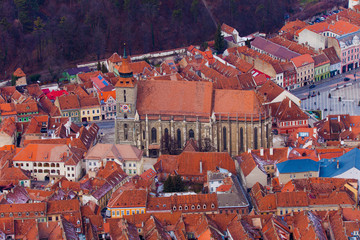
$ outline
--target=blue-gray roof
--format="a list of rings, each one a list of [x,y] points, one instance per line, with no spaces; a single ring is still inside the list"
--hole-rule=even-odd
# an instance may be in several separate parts
[[[350,151],[335,159],[328,159],[322,160],[320,169],[320,173],[319,176],[322,177],[332,177],[337,176],[351,169],[352,168],[356,168],[360,170],[360,150],[357,148],[355,148]],[[337,168],[337,159],[339,162],[339,168]]]
[[[320,163],[310,159],[293,159],[295,160],[290,160],[280,163],[276,164],[276,166],[279,172],[282,173],[295,173],[304,172],[315,171],[313,172],[319,171]]]

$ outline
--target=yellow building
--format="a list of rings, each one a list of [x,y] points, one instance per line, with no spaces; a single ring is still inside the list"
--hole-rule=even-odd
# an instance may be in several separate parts
[[[108,203],[108,209],[110,212],[112,218],[120,218],[124,216],[129,215],[141,214],[146,213],[147,194],[147,190],[140,189],[128,190],[124,190],[118,189],[112,196]]]
[[[97,121],[102,120],[101,114],[99,101],[98,98],[94,97],[84,97],[80,98],[80,112],[81,120],[82,122],[91,121]]]

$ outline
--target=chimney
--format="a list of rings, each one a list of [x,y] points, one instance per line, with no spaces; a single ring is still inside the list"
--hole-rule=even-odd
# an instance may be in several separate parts
[[[260,156],[264,156],[264,149],[262,148],[260,148]]]
[[[273,154],[273,147],[270,147],[270,156],[274,155]]]
[[[291,100],[289,98],[289,108],[291,108]]]
[[[339,169],[339,160],[337,158],[337,169]]]
[[[201,168],[203,167],[202,164],[202,160],[200,160],[200,172],[201,174],[203,169]]]
[[[340,115],[338,115],[338,122],[340,122]]]

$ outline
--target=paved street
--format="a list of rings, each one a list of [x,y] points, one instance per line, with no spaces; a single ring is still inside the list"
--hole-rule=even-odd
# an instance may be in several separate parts
[[[114,137],[115,125],[115,121],[108,120],[105,120],[101,121],[94,121],[93,123],[96,123],[99,127],[99,142],[102,143],[114,143]],[[82,123],[76,123],[77,125],[82,126]],[[89,122],[90,125],[92,122]]]
[[[324,118],[330,114],[341,114],[360,115],[360,107],[358,106],[360,99],[360,73],[357,73],[356,82],[354,75],[355,71],[351,71],[344,74],[339,75],[333,78],[325,80],[326,82],[317,83],[315,88],[309,89],[309,87],[306,87],[299,89],[294,90],[291,92],[301,99],[301,106],[303,110],[318,110],[322,111],[322,118]],[[350,81],[342,81],[346,77],[350,78]],[[309,93],[312,97],[308,98]],[[318,94],[320,91],[320,95]]]

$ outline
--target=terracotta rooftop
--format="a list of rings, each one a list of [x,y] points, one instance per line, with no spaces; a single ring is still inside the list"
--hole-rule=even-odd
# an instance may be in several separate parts
[[[232,116],[230,117],[236,117],[237,115],[242,116],[246,114],[250,115],[252,114],[257,115],[265,113],[265,109],[262,105],[260,100],[254,91],[248,90],[224,90],[216,89],[214,95],[214,107],[213,111],[217,114],[220,114],[224,117]],[[238,102],[242,102],[244,104],[239,105]]]
[[[127,190],[123,191],[119,189],[115,192],[114,192],[110,200],[109,201],[107,206],[110,208],[122,208],[141,207],[146,207],[147,197],[148,194],[146,190]]]
[[[269,80],[259,88],[258,92],[266,98],[266,102],[270,102],[272,101],[279,95],[284,91],[284,89],[277,85],[277,84],[270,80]]]
[[[137,109],[140,115],[151,114],[185,115],[206,116],[210,116],[211,112],[212,84],[203,82],[164,81],[143,81],[138,86]],[[165,101],[164,99],[169,99]]]
[[[21,68],[17,68],[15,72],[12,74],[16,77],[23,77],[27,75],[22,71],[22,69]]]
[[[341,61],[339,57],[336,52],[335,48],[333,47],[329,47],[331,48],[327,48],[323,50],[324,54],[327,56],[330,61],[330,63],[331,65],[341,62]]]
[[[318,33],[320,33],[328,31],[332,32],[338,35],[342,35],[358,31],[360,28],[359,26],[349,23],[348,21],[338,20],[333,23],[331,22],[324,21],[319,23],[315,23],[314,25],[310,25],[303,28],[297,31],[296,34],[297,35],[305,29]]]
[[[314,66],[317,67],[321,66],[325,64],[330,64],[330,61],[327,56],[323,53],[321,54],[320,54],[316,56],[313,57],[314,62]]]
[[[291,60],[297,68],[304,66],[311,63],[314,63],[314,61],[310,54],[304,54],[302,55],[291,59]]]
[[[229,34],[233,34],[233,31],[236,30],[232,27],[231,27],[228,25],[224,23],[223,23],[221,27],[221,30]]]
[[[78,109],[80,108],[80,105],[78,97],[75,95],[71,94],[69,95],[63,95],[59,97],[58,97],[60,108],[61,110]]]
[[[311,47],[302,45],[295,42],[282,37],[282,36],[277,36],[268,40],[271,40],[269,41],[276,43],[285,47],[293,51],[302,55],[305,54],[315,55],[317,52],[312,48]]]
[[[112,54],[108,59],[108,61],[112,62],[113,63],[117,63],[122,61],[122,60],[118,53],[116,53],[116,52]]]

